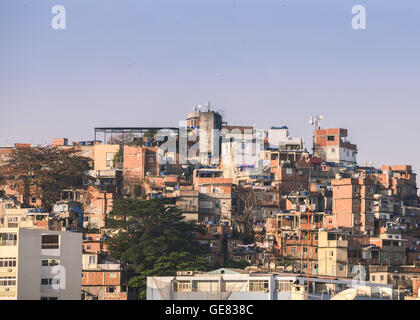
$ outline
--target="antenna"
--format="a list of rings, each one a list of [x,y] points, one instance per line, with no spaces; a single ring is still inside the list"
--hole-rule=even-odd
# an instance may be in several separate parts
[[[321,127],[321,120],[324,118],[323,115],[314,115],[316,116],[311,116],[309,120],[309,124],[314,126],[315,130],[319,130]],[[313,135],[313,141],[312,154],[315,155],[315,135]]]
[[[316,130],[321,128],[321,120],[324,118],[323,115],[314,115],[316,116],[311,116],[309,120],[309,124],[314,126]]]

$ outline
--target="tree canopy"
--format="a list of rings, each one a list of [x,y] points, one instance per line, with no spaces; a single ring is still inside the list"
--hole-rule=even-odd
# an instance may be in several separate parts
[[[114,203],[113,211],[107,221],[107,227],[120,230],[117,234],[107,241],[107,245],[112,255],[120,260],[134,275],[129,282],[130,286],[139,288],[139,298],[144,299],[146,295],[146,281],[148,276],[157,276],[174,275],[175,271],[206,270],[208,261],[198,242],[194,240],[196,233],[204,232],[201,227],[191,222],[187,222],[178,209],[172,206],[168,206],[164,200],[158,199],[149,200],[129,199],[121,199]]]
[[[44,207],[50,210],[54,203],[58,200],[62,191],[66,189],[71,189],[83,185],[83,179],[91,179],[87,174],[90,159],[79,155],[79,151],[74,148],[62,149],[50,146],[15,148],[9,156],[7,161],[0,166],[0,176],[4,183],[10,184],[22,193],[24,205],[28,205],[28,198],[34,195],[40,198]]]

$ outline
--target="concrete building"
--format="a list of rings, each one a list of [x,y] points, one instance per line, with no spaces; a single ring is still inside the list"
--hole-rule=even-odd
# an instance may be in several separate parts
[[[304,150],[304,142],[303,138],[294,137],[296,138],[290,137],[288,127],[284,126],[280,127],[276,127],[272,126],[268,131],[267,136],[270,149],[271,148],[276,148],[280,150]]]
[[[222,126],[222,116],[218,113],[214,111],[210,111],[210,106],[207,112],[199,112],[199,146],[200,160],[201,164],[206,165],[211,165],[219,163],[220,153],[220,138]]]
[[[82,300],[126,300],[135,296],[134,290],[128,288],[128,280],[126,272],[125,273],[119,261],[113,257],[103,252],[94,252],[92,250],[89,252],[84,252],[82,260]]]
[[[392,285],[365,282],[357,285],[350,280],[337,278],[331,279],[309,277],[309,293],[306,287],[306,277],[291,273],[254,273],[243,270],[227,269],[220,269],[207,273],[196,273],[191,271],[181,272],[176,276],[158,277],[147,277],[147,300],[273,300],[327,300],[345,290],[353,288],[357,291],[355,299],[393,299]]]
[[[375,201],[376,188],[373,180],[368,178],[362,179],[364,178],[357,179],[347,178],[345,179],[335,179],[331,182],[333,190],[333,201],[332,208],[336,223],[336,228],[346,228],[350,229],[354,232],[363,232],[372,236],[374,235]]]
[[[338,231],[330,230],[320,230],[318,237],[318,255],[319,275],[342,277],[348,277],[348,257],[347,259],[348,242],[345,238],[344,234]]]
[[[0,228],[0,300],[81,300],[82,233],[41,230],[22,228]]]
[[[357,147],[355,144],[351,144],[347,139],[347,129],[335,128],[329,129],[320,129],[314,130],[313,134],[314,152],[314,156],[322,158],[323,161],[337,163],[341,165],[350,166],[357,164]]]
[[[114,168],[114,158],[120,149],[120,145],[116,144],[98,144],[94,146],[94,170],[109,170]]]

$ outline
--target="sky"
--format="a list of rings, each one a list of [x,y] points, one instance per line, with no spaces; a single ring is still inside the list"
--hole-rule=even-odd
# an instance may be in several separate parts
[[[420,0],[385,1],[379,0],[91,0],[1,0],[0,6],[0,146],[22,142],[45,145],[58,137],[68,137],[69,141],[92,140],[95,126],[176,126],[195,105],[208,102],[224,112],[226,121],[233,125],[254,125],[258,129],[287,125],[292,136],[304,137],[310,151],[312,128],[308,122],[310,115],[324,114],[323,127],[340,127],[348,129],[350,141],[359,147],[358,161],[362,166],[367,160],[378,166],[382,164],[412,164],[420,174],[420,107]],[[54,30],[51,26],[51,8],[62,4],[66,10],[66,30]],[[352,7],[359,4],[366,8],[366,30],[352,29]]]

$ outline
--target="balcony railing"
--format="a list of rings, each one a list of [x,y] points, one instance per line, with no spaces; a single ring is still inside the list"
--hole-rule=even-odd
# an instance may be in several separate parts
[[[6,240],[0,239],[0,246],[16,246],[17,244],[17,240]]]

